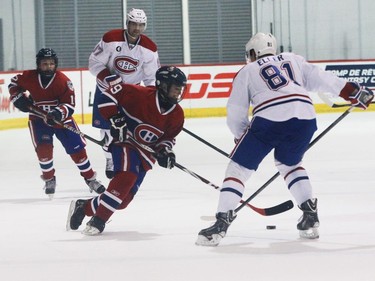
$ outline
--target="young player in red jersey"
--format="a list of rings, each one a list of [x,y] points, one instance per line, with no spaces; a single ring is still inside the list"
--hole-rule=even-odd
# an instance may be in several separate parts
[[[107,78],[109,87],[101,96],[99,107],[101,114],[111,122],[110,132],[113,140],[109,147],[114,161],[114,177],[110,182],[106,191],[102,194],[89,200],[73,200],[70,206],[67,224],[67,230],[77,230],[86,216],[92,216],[83,233],[87,235],[97,235],[103,231],[106,223],[113,213],[117,210],[126,208],[138,190],[148,170],[152,168],[153,164],[158,161],[159,165],[169,169],[174,167],[175,155],[172,150],[175,143],[175,138],[183,128],[184,118],[184,113],[178,102],[182,99],[183,91],[187,81],[183,72],[178,68],[171,66],[165,66],[158,69],[156,73],[156,88],[146,87],[129,84],[122,84],[120,79],[115,76],[112,82],[111,77]],[[148,151],[144,146],[152,149],[155,153]]]
[[[45,193],[52,198],[55,192],[56,184],[55,170],[53,164],[53,136],[55,135],[77,166],[89,189],[98,193],[104,192],[105,188],[96,178],[96,174],[92,168],[85,149],[86,144],[84,139],[80,136],[55,124],[55,120],[66,124],[76,129],[79,129],[72,116],[75,106],[75,94],[72,82],[62,72],[57,71],[58,61],[57,54],[51,48],[43,48],[36,54],[36,61],[37,69],[33,70],[26,70],[12,78],[8,87],[11,99],[15,107],[24,112],[29,112],[29,120],[28,124],[32,140],[39,162],[42,173],[41,177],[45,182]],[[30,109],[33,105],[47,112],[46,118],[41,117]]]

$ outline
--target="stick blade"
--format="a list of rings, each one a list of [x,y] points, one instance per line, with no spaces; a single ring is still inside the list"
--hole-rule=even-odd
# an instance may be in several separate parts
[[[259,208],[252,206],[251,207],[253,210],[264,216],[271,216],[285,212],[293,208],[294,206],[293,201],[289,200],[277,205],[272,207],[261,209],[263,208]]]

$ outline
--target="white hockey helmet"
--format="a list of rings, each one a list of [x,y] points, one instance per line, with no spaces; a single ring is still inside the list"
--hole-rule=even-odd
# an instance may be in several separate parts
[[[144,31],[146,29],[147,23],[147,17],[144,11],[140,9],[131,8],[128,13],[127,16],[126,24],[127,26],[129,22],[133,22],[142,24],[143,22],[145,25]]]
[[[250,50],[254,50],[257,59],[258,58],[267,54],[274,55],[276,54],[277,48],[276,38],[270,33],[267,33],[267,34],[259,32],[252,37],[251,38],[246,45],[246,59],[248,63],[250,59]]]

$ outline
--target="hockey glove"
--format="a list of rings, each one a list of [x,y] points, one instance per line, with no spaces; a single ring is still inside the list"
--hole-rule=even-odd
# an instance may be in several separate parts
[[[20,92],[18,93],[12,97],[11,96],[11,100],[15,107],[19,109],[20,111],[25,112],[29,112],[29,106],[32,106],[33,104],[32,100],[28,97],[22,92]]]
[[[354,91],[349,94],[348,95],[348,91],[342,91],[340,94],[341,97],[348,101],[353,105],[356,107],[359,107],[365,110],[370,104],[374,98],[374,94],[370,89],[366,87],[360,86],[358,84],[352,83],[348,83],[350,84],[354,87]]]
[[[125,116],[121,114],[118,114],[113,116],[109,119],[111,123],[111,125],[110,132],[115,142],[119,142],[121,143],[125,142],[125,141],[127,137],[127,126]]]
[[[116,94],[122,90],[122,86],[121,85],[122,81],[121,77],[115,74],[113,75],[112,75],[105,77],[105,81],[108,85],[107,91],[112,94]]]
[[[176,158],[174,153],[171,148],[167,147],[163,147],[160,151],[157,152],[156,157],[157,160],[159,165],[162,167],[166,168],[171,169],[173,168],[176,162]]]
[[[63,118],[62,112],[57,108],[55,108],[51,110],[47,113],[45,120],[45,123],[49,125],[49,126],[53,126],[56,125],[56,122],[61,122]]]

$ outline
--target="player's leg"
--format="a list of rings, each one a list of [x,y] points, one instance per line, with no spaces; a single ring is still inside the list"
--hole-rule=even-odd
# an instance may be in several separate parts
[[[99,111],[98,105],[101,103],[101,98],[102,94],[99,88],[100,87],[96,87],[93,104],[92,126],[96,128],[100,129],[100,133],[101,139],[105,138],[105,143],[102,148],[103,148],[103,152],[106,160],[105,171],[107,178],[111,179],[114,175],[113,169],[114,169],[112,156],[110,150],[109,152],[109,147],[112,141],[112,137],[110,133],[110,129],[111,125],[110,122],[102,117]]]
[[[84,214],[92,217],[86,225],[86,229],[82,232],[87,235],[96,235],[102,232],[105,228],[105,224],[116,210],[124,208],[128,205],[133,198],[143,180],[146,173],[143,169],[139,154],[134,150],[130,148],[115,145],[113,148],[113,154],[115,166],[115,173],[114,177],[109,184],[106,192],[96,197],[85,202],[84,210]],[[68,215],[68,221],[74,219],[74,210],[73,213],[70,217]],[[81,223],[84,217],[83,217],[79,223]]]
[[[254,121],[252,126],[239,141],[233,151],[231,156],[231,160],[227,167],[224,180],[220,190],[220,194],[216,217],[216,221],[214,225],[200,231],[196,243],[197,245],[210,246],[214,246],[218,245],[221,239],[224,238],[231,222],[235,219],[236,215],[234,211],[241,199],[243,194],[246,182],[258,167],[260,163],[268,153],[272,150],[272,146],[263,142],[253,134],[253,128],[257,131],[258,125]],[[260,123],[259,126],[264,128]]]
[[[300,237],[305,238],[314,239],[319,237],[318,226],[319,228],[319,222],[317,208],[317,199],[313,197],[312,188],[309,177],[306,171],[302,166],[302,158],[316,129],[316,124],[315,120],[292,120],[287,122],[286,126],[283,130],[287,133],[286,141],[281,142],[275,149],[275,163],[289,190],[296,201],[303,214],[298,223],[297,228],[300,232]]]
[[[85,148],[86,144],[84,139],[79,135],[69,130],[63,129],[55,129],[56,136],[62,144],[67,154],[69,155],[76,165],[90,190],[90,192],[94,191],[99,194],[104,192],[105,188],[97,178],[95,172],[92,167]],[[79,130],[77,125],[73,120],[67,124],[70,126]]]
[[[54,132],[52,128],[47,125],[41,120],[31,120],[28,124],[32,141],[37,155],[40,167],[42,172],[41,178],[45,182],[44,189],[46,194],[52,199],[55,192],[56,187],[56,183],[55,170],[53,164],[53,138]]]

